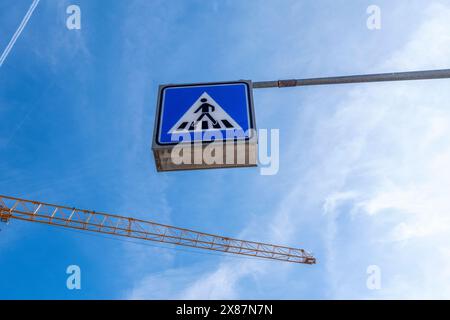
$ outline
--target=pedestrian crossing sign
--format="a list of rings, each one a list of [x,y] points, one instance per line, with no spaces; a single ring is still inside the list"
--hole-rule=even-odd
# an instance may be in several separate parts
[[[252,82],[243,80],[232,82],[191,84],[177,85],[160,85],[152,146],[156,166],[158,171],[167,171],[214,168],[237,167],[249,167],[257,165],[257,145],[256,130],[252,92]]]
[[[235,82],[177,85],[166,85],[160,87],[157,117],[155,125],[157,145],[174,145],[180,142],[180,137],[190,137],[189,142],[203,142],[208,143],[214,141],[226,140],[230,137],[234,140],[249,140],[254,133],[255,124],[252,97],[251,81],[238,81]]]

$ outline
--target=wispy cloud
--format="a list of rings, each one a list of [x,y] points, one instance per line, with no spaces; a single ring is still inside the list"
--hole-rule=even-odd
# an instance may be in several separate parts
[[[448,252],[450,203],[447,196],[450,187],[447,167],[450,160],[450,145],[447,139],[450,121],[448,85],[448,80],[357,86],[337,102],[336,110],[326,116],[318,111],[322,117],[311,122],[310,140],[304,144],[291,145],[284,162],[294,162],[298,156],[295,150],[302,149],[310,154],[302,159],[310,165],[306,168],[291,170],[297,174],[290,178],[298,182],[281,200],[274,214],[255,217],[240,236],[255,236],[252,226],[263,221],[272,227],[266,229],[265,239],[276,242],[299,241],[308,231],[305,226],[319,227],[315,240],[325,247],[320,263],[325,265],[326,274],[322,294],[334,298],[348,298],[381,297],[391,298],[444,297],[450,295],[441,286],[449,280],[450,259]],[[170,283],[166,297],[179,296],[189,298],[241,298],[258,296],[256,292],[248,293],[244,285],[246,277],[255,277],[266,289],[284,273],[292,280],[299,272],[289,266],[251,261],[238,263],[231,259],[222,262],[217,268],[203,270],[200,275],[178,285],[171,275],[157,276],[161,283]],[[436,0],[426,8],[419,29],[411,30],[410,39],[402,48],[392,53],[388,60],[379,62],[378,69],[412,70],[450,66],[450,27],[447,22],[450,17],[450,6]],[[383,273],[383,289],[375,293],[366,289],[366,267],[371,264],[379,264]],[[324,274],[314,277],[288,289],[295,297],[308,296]],[[148,297],[151,289],[148,282],[144,280],[137,283],[131,296]],[[283,296],[279,290],[275,296]]]
[[[450,120],[448,109],[448,80],[438,81],[377,86],[353,91],[350,98],[340,103],[340,112],[327,122],[334,129],[335,137],[324,137],[319,143],[329,142],[340,152],[346,152],[348,160],[346,166],[332,167],[346,172],[342,187],[334,192],[357,195],[343,200],[344,206],[330,211],[344,214],[352,213],[353,221],[339,219],[336,214],[329,214],[329,222],[337,231],[327,235],[328,251],[333,258],[327,261],[331,275],[330,282],[337,284],[332,287],[334,297],[364,298],[372,296],[390,298],[419,298],[444,297],[449,294],[442,286],[443,281],[448,281],[449,260],[441,254],[448,249],[449,233],[450,203],[447,196],[450,185],[447,167],[450,145],[447,138]],[[384,64],[390,68],[412,69],[441,68],[450,66],[450,40],[448,36],[450,28],[447,22],[450,17],[450,6],[438,3],[428,6],[421,27],[411,35],[411,40]],[[384,273],[382,291],[370,292],[362,285],[354,285],[351,272],[364,272],[364,263],[380,265]],[[364,253],[355,250],[354,241],[363,242]],[[365,230],[365,234],[345,232],[350,228]],[[342,246],[343,241],[350,244],[347,248]],[[342,261],[343,256],[351,262]],[[431,272],[435,277],[428,277]]]

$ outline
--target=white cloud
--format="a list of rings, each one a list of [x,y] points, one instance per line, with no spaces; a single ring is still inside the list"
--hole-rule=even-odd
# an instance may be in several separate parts
[[[448,196],[450,189],[450,142],[448,138],[450,120],[448,80],[387,84],[375,84],[354,87],[348,95],[339,101],[336,113],[313,120],[310,125],[314,128],[310,143],[309,157],[303,160],[311,165],[291,178],[298,183],[281,201],[275,214],[265,218],[270,226],[265,237],[275,242],[291,242],[298,239],[307,227],[325,219],[325,224],[317,231],[325,248],[321,263],[326,265],[324,294],[334,298],[409,298],[450,297],[450,290],[444,286],[450,281],[449,227],[450,203]],[[294,281],[294,268],[280,264],[264,264],[257,261],[238,263],[232,259],[227,259],[216,268],[203,270],[201,275],[175,286],[178,278],[164,277],[163,282],[172,284],[166,293],[169,298],[182,292],[182,298],[230,298],[255,297],[239,285],[248,276],[255,277],[259,283],[274,283],[283,275]],[[411,34],[410,41],[390,57],[380,68],[410,70],[450,66],[450,6],[436,0],[427,8],[420,27]],[[366,269],[369,264],[379,265],[383,274],[382,291],[369,291],[366,287]],[[306,296],[316,287],[318,278],[311,279],[304,288],[298,289],[288,286],[295,293],[304,292]],[[144,279],[133,290],[143,297],[149,297],[149,284]],[[259,218],[249,223],[248,228],[241,233],[242,238],[254,234],[252,226],[261,222]],[[324,215],[316,214],[302,202],[315,205],[316,213],[322,211]]]
[[[166,299],[169,297],[176,300],[175,292],[177,286],[188,286],[190,282],[193,274],[197,274],[195,268],[185,269],[170,269],[166,271],[152,274],[149,275],[140,280],[128,293],[127,291],[125,298],[134,300],[149,299]],[[167,278],[171,279],[173,281],[167,281]]]
[[[206,275],[203,279],[195,281],[182,293],[181,297],[184,299],[197,299],[202,296],[205,299],[238,299],[236,287],[236,283],[239,279],[241,277],[246,274],[245,268],[237,268],[231,264],[227,263],[220,266],[218,269],[211,273]],[[237,264],[242,267],[242,263]]]
[[[414,298],[449,297],[450,291],[443,285],[449,281],[450,260],[441,254],[448,251],[450,240],[450,200],[447,195],[450,190],[450,172],[447,167],[450,162],[450,141],[448,137],[450,122],[448,80],[382,85],[356,90],[350,99],[343,100],[341,111],[327,123],[336,130],[334,138],[324,138],[337,149],[348,151],[349,162],[340,168],[347,173],[340,193],[358,192],[359,196],[346,204],[351,210],[369,218],[360,217],[359,223],[346,221],[347,226],[337,220],[335,215],[330,215],[330,224],[343,231],[348,225],[364,230],[366,234],[345,235],[336,230],[328,241],[328,251],[335,259],[329,259],[329,270],[333,270],[333,279],[339,284],[332,287],[334,297],[345,298],[383,297],[390,298]],[[404,69],[442,68],[450,65],[450,26],[448,22],[450,15],[450,6],[441,4],[431,4],[422,25],[412,36],[410,41],[385,64],[391,68]],[[348,273],[363,269],[364,260],[369,260],[382,266],[383,278],[383,291],[373,292],[349,283],[356,279]],[[365,252],[354,252],[353,240],[364,243]],[[351,263],[341,261],[335,257],[351,261],[355,267],[348,269]],[[348,249],[335,243],[349,242]]]

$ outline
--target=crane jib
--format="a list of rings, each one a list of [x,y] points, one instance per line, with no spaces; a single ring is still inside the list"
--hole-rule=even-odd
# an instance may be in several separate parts
[[[237,255],[283,261],[287,262],[305,264],[315,264],[316,260],[313,255],[302,249],[288,247],[259,242],[236,239],[162,224],[138,219],[63,206],[0,195],[0,218],[2,222],[7,222],[11,219],[40,223],[74,229],[94,232],[117,236],[164,243]]]

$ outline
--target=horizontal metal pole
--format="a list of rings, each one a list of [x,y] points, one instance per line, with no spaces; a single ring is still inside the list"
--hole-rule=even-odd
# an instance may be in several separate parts
[[[441,70],[433,70],[421,71],[403,72],[372,74],[361,75],[341,76],[316,78],[298,79],[270,81],[253,82],[253,89],[266,88],[277,88],[301,86],[326,85],[338,84],[361,83],[377,82],[398,81],[416,80],[439,79],[450,78],[450,69],[443,69]]]

